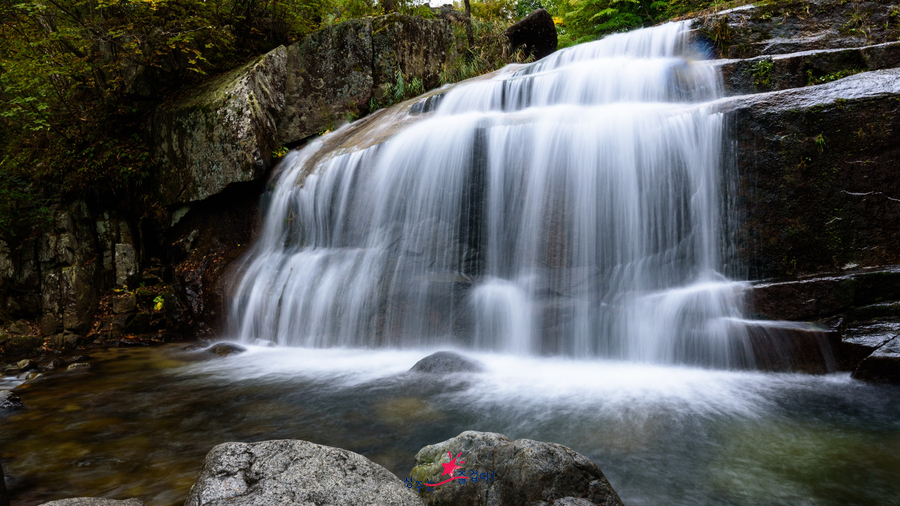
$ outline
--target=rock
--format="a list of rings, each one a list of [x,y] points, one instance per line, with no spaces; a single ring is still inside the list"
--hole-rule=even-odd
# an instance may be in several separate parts
[[[22,400],[15,394],[8,390],[0,390],[0,410],[8,410],[19,409],[24,407]],[[0,486],[2,486],[1,482]],[[2,492],[1,488],[0,492]]]
[[[42,379],[44,378],[43,374],[42,374],[38,372],[31,372],[26,375],[25,382],[29,382]]]
[[[96,276],[96,264],[85,266],[78,265],[62,268],[60,272],[60,292],[63,311],[62,319],[63,329],[75,332],[87,332],[90,328],[94,315],[98,309],[99,299],[99,293]]]
[[[70,333],[60,333],[50,337],[50,345],[54,350],[65,351],[71,351],[79,345],[83,338],[81,335]]]
[[[454,352],[444,351],[440,351],[426,357],[417,362],[409,371],[414,372],[433,374],[443,374],[463,372],[483,372],[484,368],[480,363]]]
[[[92,358],[88,355],[76,355],[78,356],[69,357],[65,359],[64,358],[65,363],[70,364],[87,361],[88,360]]]
[[[64,360],[60,358],[56,357],[51,360],[45,364],[41,365],[41,370],[52,370],[59,369],[65,366],[66,364]]]
[[[863,307],[881,300],[900,300],[900,266],[887,268],[864,270],[843,274],[827,274],[803,277],[786,281],[764,282],[754,284],[748,294],[748,305],[757,317],[774,320],[788,320],[799,321],[820,319],[857,307]]]
[[[839,368],[842,370],[855,371],[861,362],[890,340],[900,334],[900,318],[887,318],[876,320],[847,324],[842,337],[841,343],[835,347]]]
[[[40,322],[41,331],[44,336],[49,336],[57,333],[60,329],[60,320],[55,314],[51,313],[46,313],[41,317]]]
[[[806,51],[797,53],[732,60],[719,61],[727,94],[733,95],[795,88],[815,84],[816,79],[841,77],[861,72],[892,68],[900,66],[900,42],[889,42],[873,46]]]
[[[353,452],[297,440],[277,440],[255,443],[227,443],[215,446],[206,457],[203,467],[185,502],[185,506],[233,506],[273,504],[284,505],[350,506],[363,505],[423,505],[422,501],[395,476],[384,468]]]
[[[194,90],[187,96],[170,107],[161,109],[152,120],[151,137],[154,148],[153,157],[160,171],[157,181],[162,203],[167,206],[198,201],[221,192],[228,184],[256,179],[264,175],[271,162],[271,153],[275,148],[276,124],[284,105],[285,61],[288,49],[280,47],[273,51]]]
[[[12,334],[23,335],[32,335],[33,333],[31,328],[27,321],[20,320],[14,322],[7,327],[7,331]]]
[[[228,343],[218,343],[207,349],[206,352],[213,354],[219,357],[225,357],[234,354],[238,354],[246,351],[246,348],[234,344]]]
[[[897,40],[897,30],[891,3],[876,2],[862,3],[816,2],[790,0],[778,2],[765,3],[717,12],[696,20],[694,26],[714,40],[721,56],[732,58],[748,58],[763,55],[784,54],[810,50],[857,47]]]
[[[38,368],[37,367],[37,363],[35,361],[28,359],[24,359],[17,362],[17,366],[20,371],[26,371]]]
[[[86,370],[91,368],[91,364],[84,362],[76,362],[68,366],[66,370],[69,371],[82,370]]]
[[[896,200],[900,194],[900,178],[896,177],[895,165],[900,156],[900,144],[896,140],[900,127],[900,68],[858,74],[823,85],[731,98],[719,102],[728,124],[736,125],[733,156],[738,178],[737,199],[738,253],[750,279],[792,276],[815,272],[832,272],[850,265],[867,266],[900,264],[900,216]]]
[[[137,308],[137,297],[132,293],[124,293],[113,297],[112,304],[112,308],[114,313],[120,314],[134,312]]]
[[[900,339],[895,335],[891,340],[884,344],[863,361],[858,366],[851,376],[856,379],[877,383],[883,383],[900,384]]]
[[[82,497],[80,498],[71,498],[52,501],[41,504],[40,506],[145,506],[144,502],[138,499],[134,498],[123,500],[118,500],[103,498]]]
[[[114,253],[115,269],[115,283],[118,288],[123,288],[135,282],[138,271],[135,250],[132,244],[124,244],[120,243],[115,245]]]
[[[747,323],[745,327],[748,332],[749,343],[754,359],[751,369],[760,370],[790,372],[802,372],[812,374],[822,374],[836,371],[838,367],[833,351],[841,344],[841,336],[838,330],[805,323],[755,321]]]
[[[504,34],[509,41],[509,47],[510,53],[520,46],[526,55],[532,54],[537,61],[556,51],[558,42],[556,28],[551,15],[545,9],[541,8],[532,12],[518,22],[507,28]]]
[[[484,432],[467,431],[452,439],[422,448],[417,454],[411,476],[416,480],[437,483],[446,479],[442,465],[450,461],[448,453],[465,463],[460,471],[469,476],[472,471],[478,472],[479,480],[467,480],[462,485],[434,487],[434,492],[423,492],[421,496],[429,506],[536,505],[579,504],[575,498],[587,501],[581,504],[609,506],[623,504],[597,465],[587,458],[562,445],[522,439],[513,441],[500,434]],[[481,473],[493,473],[495,479],[480,479]]]
[[[31,355],[40,353],[43,343],[43,338],[36,336],[10,336],[8,340],[3,346],[5,354],[11,356]]]

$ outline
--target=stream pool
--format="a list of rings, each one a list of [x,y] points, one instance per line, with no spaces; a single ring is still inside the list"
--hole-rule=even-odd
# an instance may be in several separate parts
[[[420,447],[450,438],[468,429],[564,444],[596,461],[627,505],[900,505],[900,387],[867,385],[842,374],[818,376],[713,370],[594,360],[590,361],[461,352],[484,363],[487,372],[444,377],[404,374],[415,362],[436,350],[311,349],[250,347],[245,354],[200,361],[201,352],[183,352],[184,345],[93,351],[90,371],[55,373],[16,389],[27,408],[0,414],[0,455],[15,506],[26,506],[60,498],[81,496],[138,497],[151,506],[182,504],[210,448],[222,442],[292,438],[351,449],[405,478]]]

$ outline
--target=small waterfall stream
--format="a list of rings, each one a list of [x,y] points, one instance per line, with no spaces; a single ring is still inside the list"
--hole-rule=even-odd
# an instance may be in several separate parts
[[[490,77],[466,82],[331,134],[332,138],[353,138],[354,143],[319,141],[286,157],[267,197],[262,234],[245,259],[235,286],[229,324],[243,340],[265,339],[292,346],[405,347],[446,345],[509,353],[601,357],[668,364],[688,363],[716,367],[744,367],[752,364],[746,333],[737,322],[742,316],[741,284],[724,278],[723,146],[723,117],[708,105],[723,94],[718,70],[697,58],[685,24],[672,23],[562,50],[531,65],[509,66]]]

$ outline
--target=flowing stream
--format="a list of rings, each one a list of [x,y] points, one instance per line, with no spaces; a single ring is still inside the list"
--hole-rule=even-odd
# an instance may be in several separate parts
[[[723,277],[728,248],[723,198],[723,117],[708,106],[723,93],[717,69],[695,57],[686,24],[674,23],[607,38],[558,52],[535,64],[508,67],[490,78],[468,82],[356,128],[354,144],[315,144],[286,159],[269,195],[263,233],[246,260],[231,310],[233,331],[245,341],[272,340],[281,345],[313,347],[416,347],[444,345],[515,354],[613,358],[666,364],[696,364],[721,368],[753,366],[746,334],[737,322],[742,314],[741,286]]]

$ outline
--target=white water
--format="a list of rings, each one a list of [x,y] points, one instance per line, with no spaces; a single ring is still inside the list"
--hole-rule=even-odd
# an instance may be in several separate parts
[[[723,217],[721,198],[722,117],[706,105],[721,95],[720,78],[713,67],[692,59],[684,24],[667,24],[560,51],[536,64],[506,68],[491,79],[465,83],[448,90],[433,113],[419,115],[386,141],[326,153],[321,141],[285,159],[268,199],[263,232],[249,254],[236,283],[230,316],[233,331],[246,341],[262,338],[284,345],[315,347],[430,347],[446,345],[526,355],[561,355],[723,367],[752,364],[742,325],[741,286],[722,277]],[[383,135],[393,124],[375,124],[370,135]]]

